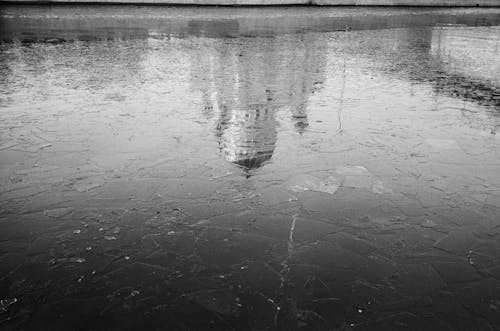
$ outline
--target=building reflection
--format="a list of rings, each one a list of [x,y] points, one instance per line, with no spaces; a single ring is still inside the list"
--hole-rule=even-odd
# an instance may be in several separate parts
[[[214,121],[214,129],[220,151],[228,161],[248,170],[260,167],[270,160],[275,150],[278,137],[278,113],[290,118],[297,132],[301,133],[308,127],[307,106],[309,97],[321,88],[325,78],[326,55],[320,50],[318,36],[312,34],[274,35],[231,38],[200,38],[199,43],[204,44],[199,49],[208,49],[207,53],[193,52],[191,63],[191,76],[192,88],[201,92],[203,103],[203,114]],[[237,24],[232,25],[224,21],[224,34],[236,34],[228,26],[238,30],[240,35],[244,33],[245,27]],[[205,36],[214,37],[214,31],[218,30],[212,21],[211,30],[199,32]]]
[[[215,132],[220,150],[227,160],[247,169],[258,168],[270,160],[275,150],[278,137],[278,127],[277,114],[287,114],[299,134],[308,128],[307,106],[309,97],[322,87],[324,81],[328,42],[320,41],[322,34],[312,34],[299,33],[274,35],[267,30],[260,35],[257,25],[250,22],[225,20],[212,22],[190,22],[189,35],[199,37],[200,49],[209,50],[202,54],[199,50],[192,53],[190,77],[192,88],[201,92],[203,103],[203,114],[214,121]],[[470,35],[447,36],[449,30],[433,26],[387,30],[387,34],[377,34],[373,40],[364,40],[364,47],[343,47],[342,52],[349,57],[349,49],[358,52],[352,55],[357,57],[365,50],[370,54],[364,54],[377,64],[378,70],[418,83],[430,84],[436,93],[477,103],[498,107],[498,82],[491,75],[491,71],[478,69],[482,64],[486,69],[492,66],[479,59],[472,61],[459,52],[472,51],[477,48],[470,44],[474,39],[479,40],[480,30],[468,30]],[[485,59],[496,58],[491,44],[492,49],[483,49]],[[468,65],[459,64],[459,60],[468,61]]]
[[[498,73],[500,69],[500,29],[448,29],[441,27],[435,27],[432,32],[430,53],[433,60],[439,64],[441,71],[444,75],[437,75],[435,80],[436,89],[468,101],[495,107],[500,109],[500,77]]]
[[[497,74],[500,69],[500,53],[498,47],[499,37],[493,29],[469,28],[456,28],[451,29],[437,26],[418,29],[405,29],[404,38],[398,39],[401,55],[393,65],[404,69],[412,81],[430,83],[436,93],[487,106],[500,107],[500,79]]]
[[[480,28],[461,28],[455,27],[451,29],[439,26],[430,26],[417,29],[409,28],[391,31],[393,43],[386,43],[372,39],[373,46],[368,49],[378,50],[370,54],[373,59],[381,64],[382,71],[408,79],[413,82],[430,84],[436,94],[444,95],[462,100],[496,108],[500,108],[500,79],[497,73],[500,69],[499,39],[495,30]]]

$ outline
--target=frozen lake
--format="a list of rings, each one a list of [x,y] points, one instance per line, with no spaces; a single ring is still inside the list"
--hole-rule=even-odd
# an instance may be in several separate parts
[[[107,6],[0,6],[0,301],[0,329],[13,330],[385,330],[500,330],[500,9],[230,8]]]

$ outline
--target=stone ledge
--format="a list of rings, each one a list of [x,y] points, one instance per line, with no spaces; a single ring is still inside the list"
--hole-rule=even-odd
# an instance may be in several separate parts
[[[0,0],[0,3],[15,3],[50,4],[54,3],[97,4],[141,4],[164,5],[209,5],[232,6],[268,6],[291,5],[306,5],[329,6],[398,6],[421,7],[500,7],[500,0]]]

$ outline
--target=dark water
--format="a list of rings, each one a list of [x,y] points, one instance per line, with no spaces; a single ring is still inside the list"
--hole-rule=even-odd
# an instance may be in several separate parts
[[[267,8],[113,7],[42,7],[0,6],[0,329],[14,330],[500,330],[500,134],[500,10],[494,9]]]

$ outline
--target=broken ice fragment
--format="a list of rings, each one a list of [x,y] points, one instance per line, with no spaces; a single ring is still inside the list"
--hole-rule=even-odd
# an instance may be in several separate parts
[[[378,180],[376,180],[372,185],[372,192],[376,194],[391,194],[393,193],[392,189],[385,187],[382,181]]]
[[[44,211],[44,215],[47,215],[45,216],[56,218],[64,216],[70,213],[73,209],[68,207],[64,207],[62,208],[58,208],[47,210]]]
[[[475,265],[475,259],[473,257],[473,251],[470,250],[467,254],[467,258],[470,265]]]
[[[449,283],[461,283],[471,282],[479,279],[481,275],[479,275],[474,267],[467,263],[455,262],[437,262],[432,264],[433,266],[444,280]]]
[[[214,175],[210,178],[214,179],[218,179],[234,174],[231,172],[227,172],[226,174],[218,175]]]
[[[337,178],[330,176],[322,180],[314,176],[308,175],[302,175],[292,179],[289,184],[289,189],[295,192],[312,191],[327,193],[333,195],[337,191],[341,184],[341,181]]]
[[[0,301],[0,305],[2,308],[6,308],[10,306],[18,301],[17,298],[9,298],[1,300]]]
[[[340,166],[336,167],[336,173],[346,176],[366,176],[370,175],[370,172],[363,166],[358,166]]]
[[[188,294],[188,298],[197,304],[212,312],[229,315],[237,318],[240,314],[239,303],[236,299],[235,295],[227,291],[219,290],[209,290],[207,291],[202,291],[191,294]]]
[[[476,238],[472,234],[470,231],[462,230],[457,230],[450,233],[446,236],[442,238],[435,242],[433,246],[439,249],[443,250],[459,255],[463,255],[467,253],[476,242]]]
[[[191,227],[199,226],[201,225],[205,225],[211,223],[210,220],[204,219],[201,220],[191,225]]]
[[[115,227],[111,232],[111,234],[119,234],[121,230],[121,228],[119,227]]]
[[[436,223],[434,221],[427,219],[420,225],[423,227],[428,228],[432,228],[436,226]]]
[[[102,185],[101,184],[93,183],[78,183],[80,184],[75,184],[74,187],[76,191],[81,193],[89,191],[98,187]]]
[[[63,259],[58,259],[58,262],[62,262],[79,263],[84,263],[86,260],[83,258],[72,257],[70,258],[66,258],[68,259],[62,258]]]
[[[344,177],[342,185],[344,187],[370,189],[372,186],[373,178],[369,171],[363,166],[337,166],[336,169],[336,173]]]
[[[53,265],[57,263],[57,262],[62,263],[66,262],[73,263],[84,263],[86,260],[83,258],[72,257],[70,258],[65,258],[51,259],[53,260],[49,261],[49,264]]]

